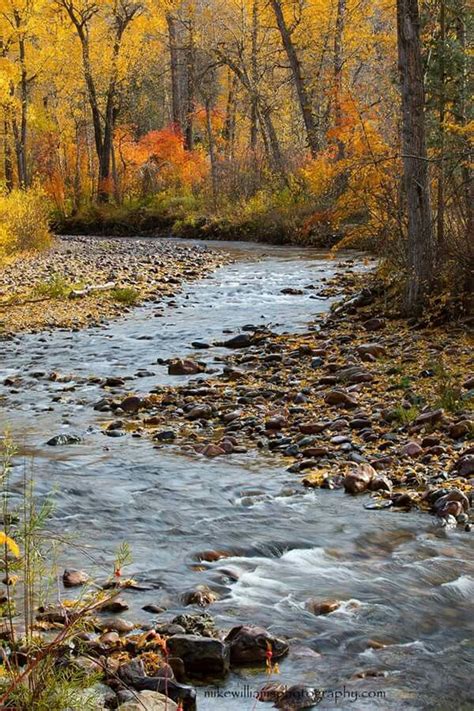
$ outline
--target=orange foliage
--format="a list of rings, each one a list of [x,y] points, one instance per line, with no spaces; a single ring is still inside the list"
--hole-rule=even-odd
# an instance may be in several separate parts
[[[204,152],[198,149],[193,151],[186,151],[183,144],[182,135],[171,126],[160,130],[151,131],[137,140],[133,137],[132,130],[128,127],[122,126],[117,129],[115,140],[122,165],[123,179],[134,182],[141,178],[146,171],[153,173],[156,189],[170,186],[187,188],[196,186],[201,183],[208,173],[208,163]]]
[[[306,232],[315,227],[330,227],[337,231],[342,224],[355,223],[345,232],[349,239],[372,237],[388,226],[389,205],[381,198],[389,192],[397,167],[393,152],[382,136],[380,119],[375,112],[362,112],[352,97],[346,96],[341,100],[342,118],[338,125],[331,128],[327,135],[330,146],[302,169],[302,174],[313,196],[323,204],[328,201],[332,207],[319,210],[310,217],[305,226]]]

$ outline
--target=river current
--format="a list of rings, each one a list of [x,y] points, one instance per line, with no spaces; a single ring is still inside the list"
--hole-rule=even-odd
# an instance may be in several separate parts
[[[348,255],[333,260],[318,252],[240,244],[211,245],[231,251],[236,260],[198,282],[186,285],[170,303],[145,305],[100,328],[25,335],[0,343],[0,430],[9,429],[19,449],[13,468],[14,482],[26,465],[34,469],[38,498],[52,494],[55,504],[52,527],[62,535],[73,536],[80,546],[68,550],[67,565],[96,571],[101,576],[110,571],[117,544],[126,540],[133,551],[133,562],[126,571],[149,590],[126,593],[130,620],[150,622],[155,618],[140,608],[151,602],[170,608],[159,618],[166,621],[181,611],[180,594],[200,584],[209,585],[222,596],[209,610],[223,629],[241,623],[259,624],[291,640],[291,653],[281,664],[276,680],[290,684],[304,683],[327,690],[319,709],[449,710],[474,708],[471,680],[473,655],[472,599],[474,592],[474,567],[469,534],[438,528],[430,515],[364,510],[362,498],[350,498],[340,491],[306,491],[284,465],[253,453],[209,460],[155,447],[151,442],[129,436],[113,439],[104,436],[100,427],[106,416],[92,409],[104,392],[89,376],[128,377],[127,390],[145,394],[157,384],[186,381],[169,375],[156,359],[190,355],[192,342],[222,340],[224,330],[235,335],[244,324],[264,324],[281,331],[303,330],[315,315],[328,309],[333,300],[317,296],[327,280],[341,269]],[[222,688],[199,687],[198,711],[252,711],[271,707],[253,699],[254,692],[269,679],[260,669],[232,674]],[[304,608],[308,598],[343,600],[342,606],[330,615],[315,616]],[[46,440],[59,433],[77,433],[85,439],[79,446],[47,447]],[[212,549],[224,550],[231,556],[195,569],[200,552]],[[213,348],[198,355],[218,368],[222,349]],[[302,295],[283,295],[280,290],[289,286],[304,290]],[[5,378],[20,377],[20,387],[4,386]],[[50,372],[71,375],[70,379],[48,380]],[[370,639],[387,643],[384,649],[372,649]]]

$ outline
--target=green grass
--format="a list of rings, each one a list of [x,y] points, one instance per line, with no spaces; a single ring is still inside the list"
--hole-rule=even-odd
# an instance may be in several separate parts
[[[123,304],[132,306],[138,302],[140,295],[139,291],[131,287],[118,287],[113,289],[112,289],[110,293],[112,298],[117,302]]]
[[[394,412],[395,418],[400,424],[404,425],[408,425],[412,423],[418,417],[419,413],[418,407],[414,406],[407,409],[399,405]]]
[[[33,289],[33,296],[46,297],[54,299],[60,299],[68,297],[73,287],[64,277],[59,274],[54,274],[49,280],[36,284]]]

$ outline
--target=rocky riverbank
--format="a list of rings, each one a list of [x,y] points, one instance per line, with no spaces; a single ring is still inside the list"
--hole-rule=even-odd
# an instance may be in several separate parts
[[[327,316],[319,318],[304,334],[276,334],[267,329],[250,326],[227,340],[212,345],[222,347],[222,372],[214,376],[206,361],[206,351],[211,344],[195,342],[196,357],[160,361],[172,376],[197,375],[191,382],[173,387],[158,387],[146,396],[114,390],[94,406],[96,410],[113,413],[114,419],[105,425],[105,435],[116,436],[133,430],[134,436],[151,437],[158,448],[171,445],[189,455],[214,458],[255,451],[277,458],[308,487],[343,488],[349,495],[368,494],[363,500],[366,509],[425,510],[436,514],[441,525],[471,527],[470,511],[474,481],[473,410],[474,389],[472,339],[461,324],[435,328],[385,314],[376,288],[359,289],[363,280],[348,272],[326,287],[328,294],[342,287],[349,298]]]
[[[191,246],[169,240],[127,240],[108,238],[63,237],[57,239],[52,249],[34,255],[24,256],[0,269],[0,334],[56,328],[78,328],[95,325],[125,312],[135,305],[147,300],[159,303],[174,296],[184,282],[199,279],[230,259],[223,253],[214,251],[202,246]]]

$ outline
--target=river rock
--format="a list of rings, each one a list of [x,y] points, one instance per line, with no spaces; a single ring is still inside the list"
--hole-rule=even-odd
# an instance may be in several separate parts
[[[195,635],[175,635],[169,639],[167,644],[169,652],[174,656],[178,657],[183,660],[185,671],[187,676],[191,677],[206,678],[204,677],[223,678],[228,674],[230,667],[230,652],[229,647],[220,640],[208,637],[203,637]]]
[[[369,487],[372,481],[377,478],[377,474],[374,468],[369,463],[361,463],[354,469],[350,473],[346,475],[343,481],[343,485],[346,492],[353,495],[366,491]]]
[[[299,429],[301,433],[310,435],[319,433],[323,432],[326,428],[328,424],[321,422],[306,422],[308,423],[303,423],[299,425]]]
[[[116,632],[121,635],[131,633],[135,628],[134,623],[130,621],[123,618],[108,618],[104,620],[100,620],[97,624],[97,627],[103,631],[107,631]]]
[[[325,397],[325,402],[330,405],[343,406],[347,408],[351,408],[356,407],[358,403],[355,398],[345,391],[341,390],[331,390]]]
[[[402,455],[407,456],[412,458],[416,458],[420,456],[423,452],[423,448],[417,443],[412,441],[406,444],[402,449]]]
[[[219,596],[206,585],[202,585],[193,590],[189,591],[183,594],[182,600],[184,605],[188,606],[191,605],[196,605],[204,607],[218,600]]]
[[[391,493],[393,487],[391,480],[387,476],[383,475],[376,475],[370,482],[370,490],[375,492],[376,491],[383,491],[389,493]]]
[[[433,426],[438,423],[443,419],[444,415],[444,409],[438,409],[422,413],[415,420],[414,424],[420,426]]]
[[[271,635],[266,629],[255,626],[237,626],[232,629],[225,639],[230,648],[230,654],[231,664],[244,666],[249,664],[266,662],[267,656],[267,651],[271,649],[274,660],[285,656],[289,650],[289,646],[287,642]]]
[[[364,322],[364,328],[369,332],[381,330],[385,327],[385,321],[381,318],[373,318]]]
[[[127,702],[119,706],[120,711],[177,711],[178,705],[169,698],[162,694],[154,691],[143,691],[136,694],[136,700]]]
[[[217,342],[215,345],[232,349],[239,349],[246,348],[252,345],[254,338],[247,333],[243,334],[240,334],[232,338],[222,342]]]
[[[463,454],[455,463],[453,467],[452,472],[459,476],[463,478],[467,478],[474,474],[474,454]]]
[[[186,418],[192,421],[202,419],[209,419],[212,417],[213,411],[211,406],[207,404],[197,404],[187,413]]]
[[[281,430],[286,424],[286,418],[281,415],[279,416],[274,416],[268,419],[265,423],[265,430]]]
[[[314,600],[310,600],[307,604],[308,609],[315,615],[324,615],[329,614],[335,611],[340,607],[341,603],[336,600],[328,600],[322,601]]]
[[[464,493],[457,489],[453,489],[434,501],[433,508],[436,514],[441,517],[445,517],[451,515],[456,517],[463,513],[468,511],[470,507],[470,502],[468,498]]]
[[[226,454],[226,450],[218,444],[210,443],[203,447],[199,447],[195,450],[209,458],[212,458]]]
[[[449,434],[450,438],[456,440],[460,439],[474,431],[474,423],[470,420],[462,420],[462,421],[452,424],[449,429]]]
[[[378,343],[365,343],[358,346],[357,351],[360,356],[370,355],[376,358],[380,358],[386,356],[386,351],[385,347]]]
[[[68,588],[79,587],[84,585],[89,582],[90,578],[88,574],[85,571],[72,569],[66,569],[63,574],[62,578],[64,587]]]
[[[116,613],[124,612],[130,608],[128,604],[123,598],[115,597],[108,600],[101,604],[99,608],[101,612]]]
[[[191,359],[177,359],[170,362],[168,366],[168,375],[192,375],[204,372],[206,366]]]
[[[298,711],[302,709],[307,709],[312,708],[318,705],[324,697],[324,691],[313,687],[306,687],[302,685],[293,685],[286,690],[275,702],[275,707],[284,711]]]
[[[137,396],[127,396],[120,404],[120,408],[125,412],[129,414],[135,414],[141,409],[143,405],[143,399]]]
[[[195,711],[196,705],[196,693],[194,688],[190,686],[181,684],[174,680],[171,668],[167,664],[162,670],[163,676],[150,677],[146,675],[143,662],[139,659],[135,659],[119,666],[116,676],[128,689],[133,689],[139,692],[146,691],[151,691],[160,693],[176,702],[182,701],[184,711]]]
[[[195,635],[207,637],[218,637],[219,633],[213,618],[206,612],[191,614],[181,614],[172,619],[172,624],[181,628],[181,633],[186,633],[191,635]]]
[[[83,439],[79,435],[69,434],[60,434],[53,437],[45,443],[50,446],[56,446],[73,445],[82,443]]]

